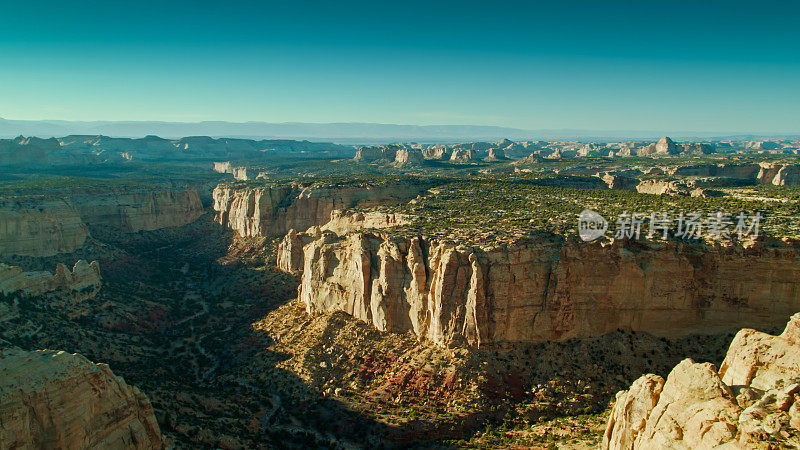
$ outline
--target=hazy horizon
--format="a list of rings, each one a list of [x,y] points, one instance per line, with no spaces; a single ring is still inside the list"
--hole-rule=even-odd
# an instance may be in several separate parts
[[[254,121],[244,122],[214,121],[189,122],[145,121],[76,121],[54,120],[16,120],[0,117],[0,138],[10,138],[18,136],[59,137],[70,135],[100,135],[136,138],[152,135],[171,139],[192,136],[202,136],[259,139],[303,139],[344,143],[383,143],[405,141],[432,142],[455,142],[467,140],[497,140],[506,138],[514,140],[566,140],[570,139],[587,141],[630,140],[654,140],[664,136],[685,140],[799,138],[800,133],[770,133],[719,131],[677,130],[592,130],[568,128],[530,130],[500,126],[448,124],[428,125],[351,122],[343,123],[267,122]]]

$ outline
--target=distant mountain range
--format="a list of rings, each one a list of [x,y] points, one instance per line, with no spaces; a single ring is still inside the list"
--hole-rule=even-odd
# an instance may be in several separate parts
[[[667,135],[680,140],[782,138],[797,138],[800,134],[789,135],[718,132],[616,130],[605,131],[572,129],[528,130],[495,126],[451,125],[409,125],[366,123],[312,123],[290,122],[283,123],[210,121],[200,122],[120,121],[13,120],[0,119],[0,137],[6,138],[19,136],[58,137],[72,134],[89,135],[103,135],[115,137],[143,137],[147,135],[155,135],[166,138],[175,138],[191,136],[234,137],[257,139],[303,139],[351,144],[363,144],[412,141],[421,142],[445,142],[510,139],[517,140],[537,140],[570,139],[587,141],[622,140],[654,140]]]

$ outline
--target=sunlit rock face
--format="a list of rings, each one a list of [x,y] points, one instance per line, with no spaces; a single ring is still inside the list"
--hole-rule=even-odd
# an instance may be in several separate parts
[[[758,180],[763,184],[769,184],[781,186],[788,185],[797,186],[795,185],[800,185],[800,165],[794,164],[760,163],[760,170],[757,176]]]
[[[220,185],[215,188],[212,195],[214,200],[213,208],[217,212],[216,219],[219,223],[238,232],[243,237],[282,235],[291,229],[305,230],[313,226],[321,226],[329,222],[334,211],[358,207],[369,207],[404,200],[410,200],[430,187],[425,183],[399,183],[393,184],[361,187],[314,188],[292,185],[265,187],[239,187]]]
[[[343,235],[310,229],[314,232],[289,234],[279,248],[279,265],[282,270],[303,273],[299,293],[309,312],[342,310],[383,330],[412,333],[441,345],[464,343],[472,346],[519,342],[533,342],[600,335],[618,329],[648,332],[660,336],[715,333],[746,326],[773,326],[793,311],[800,310],[800,267],[795,246],[781,243],[726,248],[672,243],[583,243],[556,236],[528,238],[490,247],[463,246],[454,242],[359,231]]]
[[[676,366],[665,380],[657,375],[647,374],[633,382],[629,390],[619,392],[608,422],[601,449],[624,450],[659,448],[687,449],[702,448],[796,448],[800,443],[800,385],[796,382],[800,374],[800,314],[794,314],[781,335],[774,336],[751,329],[743,329],[736,335],[719,370],[711,363],[696,363],[688,358]]]
[[[129,449],[158,449],[163,447],[163,440],[150,403],[146,396],[135,387],[127,385],[121,377],[115,376],[106,364],[94,364],[82,356],[54,350],[25,351],[15,347],[6,346],[0,349],[0,398],[3,406],[0,411],[0,448],[56,448],[71,449],[94,448]]]

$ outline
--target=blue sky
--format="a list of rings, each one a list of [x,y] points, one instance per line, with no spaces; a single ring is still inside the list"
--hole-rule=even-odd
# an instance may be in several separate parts
[[[530,129],[663,130],[753,132],[800,132],[800,7],[789,2],[626,2],[609,0],[546,2],[458,2],[414,1],[392,2],[167,2],[12,2],[1,0],[4,22],[0,30],[0,118],[15,119],[319,122],[358,122],[498,125]]]

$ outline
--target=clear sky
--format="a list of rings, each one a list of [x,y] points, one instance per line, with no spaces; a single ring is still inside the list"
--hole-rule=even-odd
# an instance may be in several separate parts
[[[290,1],[273,2],[199,1],[0,1],[0,118],[15,119],[319,122],[358,122],[497,125],[530,129],[673,130],[753,132],[800,132],[800,4],[790,1],[568,1],[528,2],[496,1]]]

